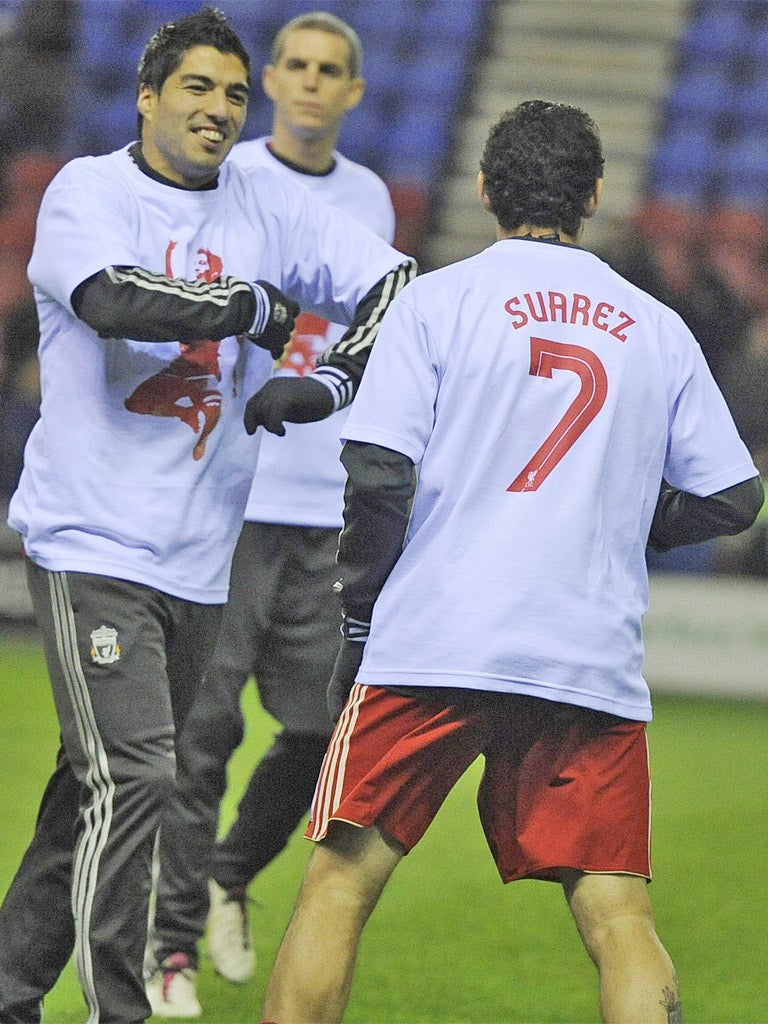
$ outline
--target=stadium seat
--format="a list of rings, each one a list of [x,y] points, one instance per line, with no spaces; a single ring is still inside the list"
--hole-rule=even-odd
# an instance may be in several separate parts
[[[402,108],[389,133],[386,157],[384,161],[384,174],[390,179],[402,182],[417,182],[432,183],[446,154],[449,135],[449,123],[442,110],[433,104],[417,104],[412,102],[409,106]]]
[[[683,60],[694,66],[705,62],[712,66],[728,66],[740,54],[746,35],[746,23],[744,17],[748,5],[738,2],[722,2],[722,0],[710,0],[700,4],[694,17],[690,20],[681,37],[679,44],[679,52]]]
[[[735,204],[731,202],[722,202],[713,207],[706,219],[706,233],[711,238],[717,237],[728,239],[734,244],[757,253],[762,253],[765,248],[765,240],[768,233],[768,211],[759,209],[753,205]]]
[[[387,135],[391,118],[386,107],[375,103],[369,98],[366,103],[365,110],[351,112],[346,118],[342,128],[338,144],[338,150],[351,159],[364,164],[379,174],[383,173],[383,160]]]
[[[763,246],[756,243],[754,233],[726,233],[722,231],[706,230],[701,236],[706,248],[707,266],[720,278],[743,309],[762,316],[768,316],[768,294]],[[722,218],[713,218],[718,225],[722,227]]]
[[[54,176],[63,166],[64,160],[60,155],[46,151],[27,151],[14,157],[7,170],[5,184],[10,200],[14,206],[31,201],[38,206],[43,193]]]
[[[397,226],[394,244],[398,250],[410,255],[418,255],[431,216],[431,201],[427,186],[404,183],[394,180],[388,182],[396,217]]]
[[[371,99],[378,100],[382,95],[394,92],[399,93],[402,86],[403,63],[396,58],[391,49],[384,41],[379,40],[366,46],[364,41],[363,76],[366,82],[366,96],[364,103],[368,104]]]
[[[764,206],[768,203],[768,124],[762,130],[758,129],[740,134],[727,145],[723,147],[719,155],[720,173],[720,192],[723,199],[732,202],[741,202]]]
[[[5,262],[3,272],[0,276],[0,324],[14,311],[19,308],[32,297],[32,291],[27,277],[25,264],[21,262]]]
[[[733,93],[731,107],[731,115],[736,129],[749,132],[756,128],[768,125],[768,61],[764,66],[745,82]]]
[[[18,17],[24,4],[25,0],[0,0],[0,32],[10,32],[15,24]]]
[[[693,7],[689,22],[679,38],[676,71],[666,99],[661,106],[663,125],[648,167],[648,192],[653,196],[707,203],[718,202],[764,208],[768,205],[768,4],[744,1],[703,0]]]
[[[687,201],[693,203],[699,203],[709,199],[715,183],[717,148],[712,134],[701,131],[686,131],[683,125],[676,130],[664,135],[658,141],[649,161],[648,172],[648,192],[652,197]]]
[[[438,104],[447,112],[452,111],[464,79],[464,69],[460,62],[456,60],[455,52],[441,43],[429,45],[424,40],[420,49],[409,62],[400,68],[402,87],[411,95],[418,98],[419,102],[432,101]]]
[[[445,154],[451,118],[472,63],[456,59],[457,45],[464,49],[482,26],[484,4],[479,0],[388,0],[330,0],[318,6],[347,20],[359,33],[363,43],[366,98],[358,118],[353,111],[343,129],[339,148],[351,157],[398,181],[429,183]],[[72,126],[67,141],[67,152],[100,154],[118,148],[135,137],[135,69],[144,46],[157,25],[197,9],[191,0],[123,0],[105,4],[103,0],[81,0],[76,47],[79,73],[72,101]],[[303,0],[230,0],[222,5],[252,55],[256,83],[262,66],[268,61],[272,37],[283,22],[312,8]],[[255,85],[243,134],[245,138],[268,133],[271,125],[271,104]]]
[[[768,7],[763,6],[763,16],[752,23],[749,27],[749,31],[745,35],[743,43],[744,54],[747,59],[755,63],[755,73],[764,74],[768,65]]]
[[[474,38],[479,27],[482,14],[482,2],[478,0],[424,0],[419,4],[414,6],[414,13],[420,34],[427,38],[444,42],[463,43]]]
[[[351,22],[360,35],[365,45],[366,39],[373,39],[377,37],[381,40],[388,40],[391,44],[403,37],[410,37],[414,30],[414,5],[412,0],[386,0],[386,2],[372,2],[363,0],[356,5],[354,12],[350,17]]]
[[[681,73],[672,84],[669,94],[663,106],[669,119],[693,119],[701,121],[711,121],[727,113],[731,108],[734,96],[735,88],[728,76],[718,68],[702,67]]]
[[[17,277],[17,266],[24,274],[31,254],[35,235],[37,214],[45,189],[65,162],[64,157],[45,151],[31,151],[14,156],[3,174],[3,187],[6,199],[0,219],[0,262],[4,274],[13,265],[12,276]],[[12,284],[6,294],[13,295],[17,285]]]
[[[671,237],[683,239],[695,237],[701,228],[702,216],[701,208],[684,200],[654,198],[643,201],[635,212],[632,219],[633,226],[639,235],[651,241]]]

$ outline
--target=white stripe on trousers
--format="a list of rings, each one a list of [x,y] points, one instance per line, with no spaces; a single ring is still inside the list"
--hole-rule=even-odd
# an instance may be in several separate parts
[[[331,739],[321,768],[311,809],[312,830],[308,837],[313,840],[324,839],[330,821],[341,800],[350,740],[358,718],[359,710],[367,691],[367,685],[354,684]]]
[[[114,783],[111,777],[107,756],[99,734],[79,656],[75,621],[68,589],[66,572],[48,572],[49,586],[59,660],[69,694],[81,745],[88,764],[84,782],[91,795],[91,800],[84,816],[84,828],[75,851],[72,879],[72,908],[75,924],[75,954],[78,973],[90,1011],[88,1024],[98,1024],[99,1008],[93,974],[93,967],[89,940],[91,915],[100,859],[108,838],[113,816]]]

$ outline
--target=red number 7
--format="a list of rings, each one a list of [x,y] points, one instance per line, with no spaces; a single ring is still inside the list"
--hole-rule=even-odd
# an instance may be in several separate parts
[[[533,376],[551,378],[553,369],[569,371],[577,374],[581,382],[580,390],[560,420],[538,450],[507,489],[513,492],[533,491],[537,489],[597,415],[604,404],[607,393],[607,376],[604,366],[594,352],[583,347],[532,337],[530,372]]]

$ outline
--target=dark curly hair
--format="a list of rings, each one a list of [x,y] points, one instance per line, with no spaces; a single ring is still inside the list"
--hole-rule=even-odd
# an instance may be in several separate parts
[[[480,165],[485,178],[485,190],[491,210],[504,230],[514,230],[524,224],[559,229],[572,236],[577,234],[598,178],[602,177],[604,162],[598,128],[583,110],[564,104],[531,99],[503,114],[491,129],[484,148]]]
[[[155,32],[145,47],[137,68],[137,91],[146,85],[159,94],[165,81],[181,64],[187,51],[196,46],[210,46],[224,54],[233,54],[239,58],[245,69],[248,85],[251,85],[251,61],[247,50],[237,34],[229,24],[224,13],[210,5],[196,13],[165,24]],[[141,133],[142,118],[139,114],[138,125]]]

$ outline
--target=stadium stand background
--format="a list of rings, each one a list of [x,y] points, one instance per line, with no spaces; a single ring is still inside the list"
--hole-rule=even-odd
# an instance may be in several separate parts
[[[432,202],[432,183],[440,181],[449,149],[451,127],[471,78],[490,5],[480,0],[384,0],[331,0],[319,5],[352,23],[362,38],[367,89],[364,106],[346,117],[339,148],[351,158],[374,168],[389,184],[401,227],[397,243],[411,253],[418,249]],[[142,49],[155,26],[202,6],[189,0],[77,0],[74,24],[77,75],[73,85],[69,123],[63,142],[68,153],[104,153],[119,147],[135,134],[135,69]],[[272,105],[260,90],[260,68],[269,61],[270,44],[280,26],[295,15],[313,9],[312,3],[289,0],[221,0],[220,4],[252,54],[255,82],[243,137],[252,137],[270,131]]]
[[[257,78],[276,28],[295,14],[322,7],[353,23],[363,40],[366,100],[345,122],[339,148],[375,169],[391,187],[399,221],[397,245],[418,257],[424,270],[474,253],[493,241],[492,223],[473,193],[479,153],[488,128],[502,110],[532,96],[573,103],[591,112],[600,127],[608,160],[604,212],[590,226],[584,243],[683,314],[699,338],[761,469],[768,474],[768,306],[766,232],[768,213],[768,0],[350,0],[218,0],[251,50]],[[0,0],[0,115],[5,133],[0,159],[0,503],[14,487],[23,441],[37,412],[36,319],[25,274],[40,196],[51,176],[70,156],[111,151],[136,136],[134,71],[142,47],[157,24],[201,7],[195,0]],[[681,550],[653,567],[704,573],[767,574],[763,526],[738,540]],[[270,106],[256,85],[250,108],[245,137],[269,132]],[[0,592],[12,606],[18,589],[16,560],[0,562]],[[16,538],[2,537],[2,551],[15,551]]]

